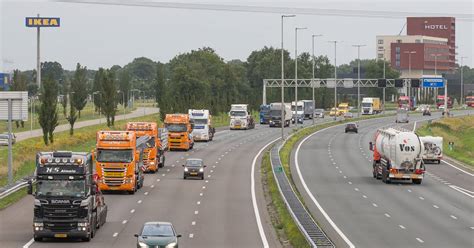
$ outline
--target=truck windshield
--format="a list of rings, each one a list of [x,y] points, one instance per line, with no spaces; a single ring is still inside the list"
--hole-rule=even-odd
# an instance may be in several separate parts
[[[155,147],[155,137],[152,137],[147,143],[147,147],[152,148],[150,147]]]
[[[230,111],[230,116],[243,117],[245,117],[247,114],[247,112],[243,111]]]
[[[364,103],[363,101],[362,106],[363,107],[372,107],[372,103]]]
[[[271,110],[270,112],[270,116],[275,117],[280,117],[281,115],[281,110]]]
[[[197,125],[206,125],[207,123],[207,119],[193,119],[196,126]]]
[[[297,111],[303,111],[303,106],[298,106]],[[295,111],[295,107],[293,104],[292,109],[292,111]]]
[[[85,196],[85,180],[38,180],[36,188],[37,192],[37,196],[64,196],[77,197],[81,197]]]
[[[169,132],[186,132],[187,130],[187,128],[185,124],[166,124],[166,128],[167,128]]]
[[[133,159],[133,153],[131,149],[123,150],[117,150],[99,149],[97,155],[97,161],[100,162],[119,162],[130,163]]]

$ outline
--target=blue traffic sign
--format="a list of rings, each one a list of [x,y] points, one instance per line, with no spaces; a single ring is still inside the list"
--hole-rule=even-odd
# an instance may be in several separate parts
[[[429,88],[443,88],[444,86],[444,78],[423,78],[422,81],[423,79],[422,87]]]

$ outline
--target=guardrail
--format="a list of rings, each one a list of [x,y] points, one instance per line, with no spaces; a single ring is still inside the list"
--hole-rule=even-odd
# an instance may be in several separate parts
[[[318,225],[301,202],[291,184],[282,166],[279,154],[279,152],[284,143],[280,143],[272,147],[270,154],[271,158],[270,160],[274,177],[276,180],[278,188],[287,207],[292,217],[310,245],[313,247],[329,247],[334,248],[335,246]]]
[[[22,182],[18,183],[15,185],[11,187],[0,193],[0,200],[8,196],[13,193],[14,193],[23,188],[27,186],[28,184],[27,180]]]

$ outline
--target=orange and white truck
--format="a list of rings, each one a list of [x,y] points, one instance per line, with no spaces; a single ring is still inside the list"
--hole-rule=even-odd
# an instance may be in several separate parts
[[[158,128],[157,123],[153,122],[128,122],[126,126],[126,131],[135,131],[137,139],[144,136],[149,136],[150,138],[148,141],[144,150],[143,163],[146,172],[150,172],[154,173],[158,171],[158,168],[164,167],[165,159],[165,153],[168,147],[168,137],[167,130],[163,128]]]
[[[144,175],[143,158],[146,145],[150,138],[149,136],[143,136],[138,139],[136,137],[136,133],[132,131],[97,131],[97,140],[95,154],[95,161],[96,171],[98,178],[97,182],[101,191],[127,191],[133,195],[137,190],[143,186],[144,182]]]
[[[168,145],[170,150],[188,150],[192,149],[194,145],[194,141],[193,137],[192,132],[194,128],[194,124],[190,118],[188,114],[166,114],[164,124],[165,122],[165,127],[168,131]]]

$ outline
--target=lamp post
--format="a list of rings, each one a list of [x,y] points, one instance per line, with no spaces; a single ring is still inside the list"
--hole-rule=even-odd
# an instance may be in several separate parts
[[[303,30],[308,29],[305,27],[296,27],[295,30],[295,118],[295,125],[297,128],[298,124],[298,103],[297,105],[298,99],[297,95],[298,85],[298,63],[297,64],[298,58],[298,54],[297,50],[298,42],[298,30]]]
[[[284,35],[283,36],[284,30],[284,18],[288,18],[295,17],[295,15],[282,15],[281,18],[281,139],[284,140],[284,125],[283,120],[285,108],[284,107],[284,58],[284,43],[283,39]]]
[[[315,63],[314,46],[314,38],[316,37],[320,37],[323,35],[321,34],[314,35],[313,33],[312,38],[312,83],[311,81],[312,89],[312,95],[313,107],[312,120],[313,126],[315,123],[314,113],[315,105],[315,91],[314,87],[315,71]]]
[[[117,93],[121,93],[122,94],[122,98],[123,112],[124,117],[123,118],[125,121],[125,115],[126,113],[125,110],[126,112],[125,107],[125,95],[123,91],[119,90],[117,90]]]
[[[358,45],[353,45],[353,47],[357,47],[358,53],[358,83],[357,90],[358,94],[357,99],[357,109],[358,113],[357,115],[359,118],[360,114],[360,80],[360,47],[363,47],[367,45],[361,44],[356,44]]]
[[[409,55],[409,75],[411,78],[411,54],[416,54],[416,51],[404,51],[404,53]],[[411,84],[411,79],[410,82],[410,86],[407,86],[407,94],[409,98],[410,103],[411,101],[411,94],[410,90]]]
[[[467,58],[466,56],[462,56],[461,58],[460,56],[460,71],[461,69],[460,73],[461,89],[460,105],[462,106],[463,104],[464,97],[464,93],[463,76],[463,59]]]
[[[335,113],[334,116],[334,120],[338,119],[337,118],[337,110],[336,112],[337,106],[337,45],[338,41],[334,40],[335,41],[329,41],[327,42],[334,43],[334,78],[335,82],[334,89],[334,109]]]
[[[386,67],[385,63],[386,65],[385,56],[385,50],[387,49],[383,48],[383,79],[386,79]],[[382,110],[385,115],[385,102],[386,94],[385,96],[386,91],[386,87],[384,87],[383,90],[383,103]]]
[[[101,93],[100,91],[97,91],[93,92],[92,96],[94,99],[94,95],[97,95],[95,94],[99,95],[99,124],[101,124]]]

